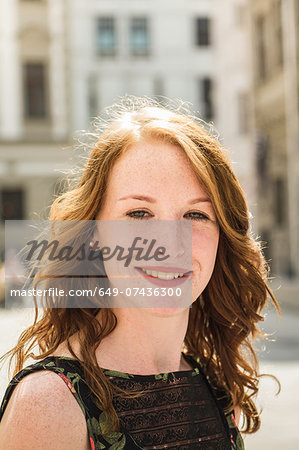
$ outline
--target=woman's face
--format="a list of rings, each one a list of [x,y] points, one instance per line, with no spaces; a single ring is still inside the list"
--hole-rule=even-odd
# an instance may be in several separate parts
[[[131,146],[114,165],[109,176],[106,193],[101,209],[95,219],[100,220],[121,220],[144,224],[151,220],[174,221],[185,220],[191,222],[192,234],[192,277],[192,300],[189,304],[195,301],[208,284],[212,274],[216,258],[219,236],[219,230],[213,206],[195,174],[190,162],[182,149],[175,145],[156,140],[145,140]],[[142,199],[134,197],[149,197]],[[143,264],[148,267],[151,263]],[[144,284],[149,280],[143,280]]]

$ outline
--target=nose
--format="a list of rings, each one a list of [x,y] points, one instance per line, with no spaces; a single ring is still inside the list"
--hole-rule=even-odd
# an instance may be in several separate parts
[[[190,221],[174,220],[160,220],[157,226],[157,245],[164,247],[166,249],[164,254],[170,257],[164,261],[167,266],[168,262],[183,261],[187,264],[190,263],[191,265],[192,255],[192,225]]]

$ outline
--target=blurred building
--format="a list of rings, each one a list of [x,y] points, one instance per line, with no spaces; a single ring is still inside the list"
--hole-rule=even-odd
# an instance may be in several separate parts
[[[253,218],[252,223],[253,231],[257,235],[258,218],[256,173],[255,160],[255,146],[253,128],[252,74],[253,70],[250,56],[251,50],[250,18],[248,0],[229,0],[224,4],[223,0],[213,0],[214,31],[215,41],[214,51],[215,107],[215,123],[220,135],[220,141],[229,150],[229,155],[233,162],[233,167],[245,192],[249,208]]]
[[[253,160],[251,136],[249,85],[250,73],[246,56],[248,49],[247,16],[243,0],[232,0],[223,7],[220,0],[185,1],[181,0],[146,1],[118,0],[38,0],[0,0],[0,169],[1,173],[0,194],[0,214],[2,219],[32,218],[47,206],[56,189],[59,173],[56,169],[65,168],[68,162],[68,152],[61,150],[76,131],[88,128],[91,120],[120,96],[128,94],[153,96],[163,101],[163,96],[190,102],[199,116],[215,125],[220,132],[220,139],[229,150],[253,212],[255,205],[255,186],[252,172]],[[231,46],[238,41],[238,47],[232,53]]]
[[[69,0],[69,15],[71,76],[71,97],[74,102],[71,114],[73,131],[88,126],[91,118],[95,116],[119,96],[126,94],[156,96],[166,96],[170,98],[179,98],[191,102],[202,117],[210,121],[214,116],[213,86],[214,82],[213,37],[213,26],[211,4],[210,0],[193,1],[171,0],[101,0]]]
[[[256,192],[254,172],[254,144],[252,136],[251,105],[251,74],[249,67],[248,53],[250,49],[249,16],[246,0],[231,0],[224,5],[220,0],[185,1],[181,0],[146,1],[118,0],[88,0],[70,0],[69,11],[71,86],[71,97],[74,103],[71,112],[73,130],[88,127],[90,120],[120,96],[126,94],[155,96],[163,101],[163,96],[173,99],[181,99],[191,102],[197,114],[208,122],[212,122],[220,133],[220,139],[229,150],[230,155],[235,162],[234,167],[246,192],[252,212],[255,216]]]
[[[59,174],[56,170],[66,167],[67,161],[66,151],[61,150],[67,143],[69,132],[67,82],[66,36],[64,0],[8,0],[0,0],[0,175],[0,205],[1,233],[3,237],[3,219],[22,219],[39,218],[33,213],[39,213],[48,206],[53,195]]]
[[[264,240],[268,242],[267,256],[275,273],[290,277],[299,276],[299,179],[298,118],[298,70],[299,54],[298,50],[299,36],[299,0],[249,0],[250,9],[252,38],[252,51],[254,67],[254,112],[256,136],[256,168],[258,176],[258,185],[259,229]]]
[[[253,229],[268,243],[265,252],[274,273],[286,276],[299,275],[299,222],[298,89],[299,0],[230,0],[226,2],[219,0],[73,0],[0,0],[0,240],[3,236],[3,219],[38,218],[41,212],[46,210],[56,192],[60,189],[59,180],[70,163],[71,141],[75,131],[89,128],[90,121],[120,96],[127,94],[156,97],[163,103],[163,96],[190,102],[198,115],[215,126],[220,140],[228,150],[235,170],[245,191],[253,218]]]

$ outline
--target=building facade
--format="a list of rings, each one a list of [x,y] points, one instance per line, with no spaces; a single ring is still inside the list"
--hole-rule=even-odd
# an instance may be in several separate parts
[[[59,170],[66,167],[69,155],[67,151],[61,151],[68,143],[69,132],[67,82],[66,78],[67,70],[66,48],[65,5],[64,0],[0,0],[0,199],[1,237],[3,237],[4,220],[13,219],[35,219],[49,204],[55,192]]]
[[[256,187],[254,181],[254,144],[251,132],[252,128],[251,85],[250,63],[246,57],[250,49],[249,14],[246,0],[231,0],[224,5],[220,0],[203,0],[199,1],[169,0],[158,1],[106,0],[99,1],[69,0],[70,58],[71,73],[72,125],[74,131],[89,126],[90,121],[120,96],[127,94],[156,97],[163,102],[163,96],[172,99],[181,99],[191,103],[197,115],[213,125],[215,133],[219,132],[220,139],[228,149],[230,155],[235,162],[234,167],[246,192],[251,211],[255,216],[256,208]],[[231,44],[238,42],[237,51],[231,51]]]
[[[211,121],[214,115],[213,82],[214,69],[213,54],[213,28],[211,2],[207,0],[198,1],[168,0],[161,1],[131,0],[89,0],[69,0],[69,25],[71,45],[70,50],[71,71],[72,75],[71,96],[74,102],[72,110],[72,121],[73,131],[88,126],[90,120],[119,97],[125,94],[156,96],[163,96],[182,99],[191,102],[201,117]]]
[[[214,69],[215,89],[214,93],[215,99],[215,122],[219,135],[220,140],[227,149],[235,171],[245,192],[250,212],[252,216],[252,228],[255,235],[258,231],[258,212],[257,189],[255,165],[255,148],[253,128],[253,124],[252,63],[250,58],[251,42],[249,6],[247,0],[231,0],[225,3],[220,0],[214,0],[213,5],[213,11],[215,40],[214,59],[215,65]]]
[[[250,209],[256,219],[256,207],[255,162],[252,129],[251,67],[247,57],[249,44],[248,0],[232,0],[224,5],[220,0],[150,0],[25,0],[0,0],[0,205],[1,219],[33,218],[48,206],[55,192],[61,169],[67,168],[70,152],[62,149],[68,146],[75,131],[89,128],[91,120],[119,97],[128,94],[155,97],[163,103],[163,96],[190,102],[198,116],[214,124],[221,141],[228,150],[248,199]]]
[[[265,250],[267,257],[270,261],[274,273],[290,278],[299,277],[299,189],[298,106],[298,67],[299,55],[298,51],[299,35],[299,0],[271,0],[262,2],[258,0],[250,0],[250,10],[252,37],[252,59],[254,67],[254,84],[253,89],[256,150],[256,168],[258,179],[259,230],[262,237],[268,244]]]

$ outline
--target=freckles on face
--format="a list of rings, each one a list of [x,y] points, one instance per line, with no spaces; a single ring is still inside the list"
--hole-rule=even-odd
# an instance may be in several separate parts
[[[194,301],[200,296],[209,282],[212,276],[216,260],[219,240],[219,230],[218,226],[215,222],[212,226],[202,227],[203,228],[192,231],[192,267],[193,271],[192,280],[192,296]]]
[[[219,230],[217,224],[213,225],[215,226],[198,229],[197,230],[193,228],[192,233],[192,253],[197,261],[201,260],[206,261],[208,257],[213,261],[212,257],[216,255],[218,247],[219,237]]]
[[[203,186],[200,182],[188,158],[182,149],[175,145],[155,140],[149,140],[140,142],[127,149],[125,153],[116,161],[109,175],[106,192],[101,209],[96,218],[102,220],[127,220],[144,221],[153,219],[160,220],[189,220],[192,224],[192,297],[193,301],[203,292],[212,275],[216,259],[219,236],[219,229],[214,209]]]
[[[186,201],[204,195],[203,191],[187,157],[178,146],[155,140],[146,140],[132,146],[116,161],[109,175],[106,192],[101,209],[97,217],[104,220],[124,218],[124,210],[132,206],[145,206],[145,203],[137,202],[132,199],[121,203],[120,198],[134,194],[150,196],[156,200],[155,213],[162,211],[163,215],[155,218],[175,219],[178,211]]]

